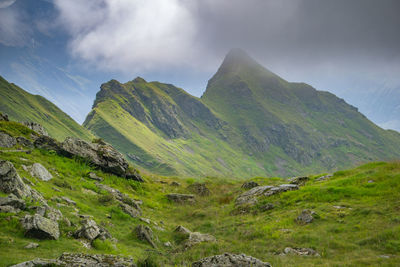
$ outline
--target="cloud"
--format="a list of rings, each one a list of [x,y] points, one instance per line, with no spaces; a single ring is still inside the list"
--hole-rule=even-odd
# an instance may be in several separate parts
[[[168,1],[162,0],[122,0],[118,1],[108,0],[99,1],[93,0],[84,1],[76,0],[65,1],[61,0],[56,0],[55,4],[60,13],[60,20],[72,36],[70,48],[74,55],[86,61],[93,62],[109,70],[147,70],[157,68],[165,68],[173,66],[190,65],[192,59],[191,52],[194,42],[195,25],[189,9],[181,0],[172,0]]]
[[[7,46],[23,46],[27,44],[30,40],[31,30],[29,26],[25,21],[24,13],[14,6],[10,6],[16,1],[6,1],[2,0],[4,1],[0,1],[0,43]]]
[[[0,8],[6,8],[10,6],[16,2],[16,0],[0,0]]]

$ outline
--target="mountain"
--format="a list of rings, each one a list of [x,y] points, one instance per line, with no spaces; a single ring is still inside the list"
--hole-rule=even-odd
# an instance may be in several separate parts
[[[155,82],[147,82],[141,78],[122,84],[114,80],[102,85],[91,111],[83,125],[115,146],[130,157],[135,164],[145,169],[162,174],[207,175],[215,176],[246,177],[257,175],[282,175],[286,176],[314,171],[325,171],[352,166],[358,163],[381,159],[394,159],[399,157],[400,134],[381,129],[370,121],[355,108],[331,93],[319,91],[304,83],[290,83],[279,77],[259,64],[242,50],[234,49],[228,53],[218,71],[210,80],[203,96],[199,99],[172,85]]]
[[[89,131],[80,125],[55,105],[43,97],[38,95],[33,95],[25,91],[21,88],[14,84],[10,83],[0,76],[0,112],[7,114],[12,120],[24,122],[25,121],[30,121],[40,123],[47,131],[49,135],[59,140],[63,140],[65,137],[70,136],[78,137],[86,140],[90,140],[94,137]]]

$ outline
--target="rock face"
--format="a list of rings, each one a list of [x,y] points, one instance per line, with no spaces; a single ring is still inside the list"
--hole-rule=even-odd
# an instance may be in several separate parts
[[[58,225],[57,223],[38,214],[34,214],[36,215],[27,215],[23,218],[22,223],[23,228],[26,230],[25,235],[26,236],[41,239],[52,239],[56,240],[58,239],[60,234]]]
[[[271,267],[270,263],[263,262],[253,257],[242,254],[236,254],[224,253],[226,254],[212,256],[210,257],[204,258],[196,262],[192,263],[192,267],[243,267],[247,266],[256,267]]]
[[[143,182],[143,180],[137,172],[130,170],[128,162],[124,158],[122,154],[115,150],[112,146],[102,142],[90,144],[85,141],[76,138],[68,137],[61,145],[63,150],[67,153],[84,158],[88,160],[92,163],[104,171],[110,173],[123,177]]]
[[[18,210],[23,210],[27,207],[26,206],[25,202],[21,199],[17,198],[15,195],[11,194],[7,197],[0,197],[0,206],[10,206]]]
[[[297,223],[302,224],[306,224],[311,223],[314,219],[315,212],[307,209],[306,209],[301,212],[301,213],[296,219]]]
[[[10,193],[14,194],[16,197],[21,198],[28,197],[34,200],[39,201],[43,201],[43,197],[41,195],[24,183],[18,174],[14,166],[11,162],[7,161],[0,161],[0,190],[5,193],[9,194]]]
[[[81,221],[82,227],[74,233],[74,237],[77,238],[83,238],[92,241],[98,238],[102,240],[108,239],[112,238],[108,231],[105,229],[101,227],[99,227],[95,221],[91,219],[85,219]]]
[[[23,146],[31,148],[33,147],[33,143],[29,140],[23,137],[17,137],[16,139],[17,143]]]
[[[30,174],[35,177],[38,178],[43,181],[48,181],[52,179],[53,177],[49,171],[42,165],[39,163],[34,163],[30,168]]]
[[[170,193],[172,194],[167,194],[166,196],[170,201],[181,204],[190,203],[194,203],[195,201],[195,199],[194,195],[188,194],[182,194]]]
[[[24,262],[11,267],[37,267],[41,266],[70,267],[93,267],[97,266],[102,267],[136,267],[136,266],[132,258],[126,258],[118,256],[112,255],[94,255],[82,254],[64,253],[57,259],[37,259],[30,261]]]
[[[255,187],[243,193],[235,200],[235,204],[236,206],[245,205],[252,205],[256,203],[257,203],[257,197],[264,195],[265,196],[270,196],[279,193],[292,190],[296,190],[300,188],[296,185],[290,184],[282,184],[284,185],[274,186],[261,186]]]
[[[200,196],[209,196],[211,193],[209,189],[207,187],[205,183],[194,183],[188,186],[188,190]]]
[[[144,241],[148,242],[153,248],[156,248],[156,245],[154,241],[153,233],[150,227],[143,225],[138,225],[135,229],[136,236],[141,240]]]
[[[41,124],[33,122],[23,122],[22,124],[36,132],[41,135],[48,136],[48,134],[47,132]]]
[[[245,189],[251,189],[255,187],[258,187],[259,185],[259,184],[253,181],[248,181],[242,184],[244,185],[240,186]]]
[[[3,132],[0,132],[0,147],[10,148],[11,147],[15,146],[17,143],[16,139],[13,137]]]

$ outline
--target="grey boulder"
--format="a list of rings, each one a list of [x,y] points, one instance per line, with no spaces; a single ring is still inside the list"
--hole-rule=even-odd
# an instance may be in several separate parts
[[[195,198],[194,195],[188,194],[184,194],[170,193],[172,194],[167,194],[166,196],[170,201],[181,204],[189,203],[193,203],[195,202]]]
[[[135,229],[136,236],[137,236],[139,240],[145,241],[149,243],[153,248],[156,248],[156,245],[153,239],[154,239],[153,233],[150,227],[143,225],[138,225]]]
[[[10,148],[16,145],[17,143],[16,139],[13,137],[3,132],[0,132],[0,147]]]
[[[256,267],[270,267],[272,266],[268,263],[247,255],[243,254],[237,254],[223,253],[225,254],[212,256],[210,257],[204,258],[196,262],[192,263],[192,267],[243,267],[247,266]]]
[[[46,218],[38,214],[33,215],[26,215],[22,221],[22,225],[25,230],[25,236],[40,239],[52,239],[57,240],[60,235],[58,223],[52,220]]]
[[[39,163],[34,163],[30,168],[30,174],[35,177],[43,181],[48,181],[52,179],[53,177],[49,171],[42,165]]]

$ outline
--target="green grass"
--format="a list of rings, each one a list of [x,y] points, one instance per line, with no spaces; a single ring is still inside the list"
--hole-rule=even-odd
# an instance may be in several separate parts
[[[11,120],[23,122],[26,121],[30,121],[40,123],[46,129],[50,136],[62,141],[68,136],[77,137],[88,141],[93,138],[93,134],[76,122],[69,116],[52,103],[43,97],[38,95],[32,95],[14,84],[8,82],[0,76],[0,112],[8,115]]]
[[[213,194],[208,197],[198,197],[195,205],[177,205],[169,202],[165,197],[166,192],[189,193],[186,187],[195,181],[193,178],[163,177],[153,175],[145,176],[145,184],[123,179],[94,170],[83,162],[58,156],[46,151],[33,150],[31,154],[6,152],[0,153],[0,158],[12,161],[21,177],[25,177],[35,184],[34,188],[43,194],[52,207],[58,204],[50,199],[55,196],[67,196],[76,202],[81,214],[92,215],[96,222],[106,227],[119,242],[103,241],[95,241],[91,250],[86,249],[76,240],[67,234],[79,227],[79,219],[74,214],[74,208],[69,206],[61,206],[60,210],[75,226],[68,227],[65,223],[60,222],[61,238],[56,241],[40,241],[24,237],[18,218],[13,217],[9,214],[0,214],[0,266],[6,266],[39,257],[54,258],[66,251],[99,254],[103,253],[131,256],[142,266],[176,266],[187,265],[200,258],[227,252],[248,254],[270,263],[274,266],[396,266],[400,253],[400,211],[399,207],[400,177],[400,162],[380,162],[363,165],[355,169],[337,172],[333,177],[326,181],[317,182],[314,175],[305,186],[298,190],[260,199],[260,205],[254,207],[250,213],[245,215],[230,215],[234,207],[234,200],[243,190],[240,181],[211,177],[203,177],[200,181],[205,182]],[[143,201],[143,217],[151,219],[166,230],[162,231],[151,224],[154,234],[158,237],[157,250],[153,250],[148,244],[138,240],[134,234],[134,228],[142,222],[123,213],[117,202],[110,197],[108,193],[98,189],[92,180],[86,178],[88,171],[93,171],[105,179],[103,183],[118,189],[129,196]],[[217,238],[217,242],[199,244],[186,251],[180,249],[182,238],[172,232],[177,225],[182,225],[193,231],[212,234]],[[43,164],[55,177],[47,183],[36,179],[22,169],[22,165],[29,165],[37,162]],[[308,247],[316,249],[322,257],[278,256],[287,246],[294,247]],[[310,225],[299,226],[294,220],[301,211],[306,208],[314,210],[319,216]],[[262,185],[273,185],[285,183],[285,179],[257,177],[253,179]],[[259,212],[258,207],[263,203],[275,203],[275,208],[266,212]],[[22,248],[30,242],[36,242],[40,245],[37,249],[29,250]],[[176,187],[160,183],[159,179],[167,182],[178,181],[182,186]],[[169,241],[173,244],[173,248],[166,248],[162,244]],[[380,255],[392,255],[388,260]],[[61,192],[54,191],[53,187],[58,188]],[[345,207],[339,210],[333,206]]]

